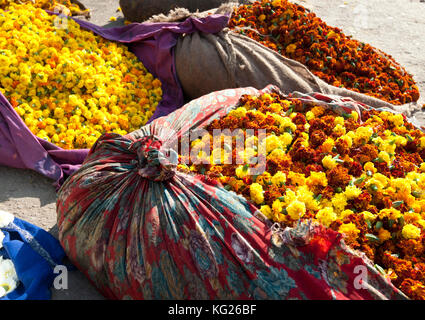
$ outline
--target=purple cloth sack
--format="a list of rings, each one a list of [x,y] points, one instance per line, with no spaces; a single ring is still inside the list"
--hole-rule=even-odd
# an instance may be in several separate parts
[[[148,70],[162,82],[163,97],[150,121],[173,112],[184,104],[183,92],[176,75],[174,60],[174,48],[180,35],[193,33],[193,32],[216,33],[220,31],[227,25],[229,17],[225,15],[212,15],[201,19],[190,17],[183,22],[177,23],[134,23],[126,26],[114,28],[104,28],[85,21],[74,19],[82,28],[87,29],[109,40],[124,43],[143,63]],[[5,97],[0,92],[0,165],[34,170],[54,180],[57,188],[61,186],[65,179],[79,168],[87,155],[89,149],[65,150],[33,135]]]

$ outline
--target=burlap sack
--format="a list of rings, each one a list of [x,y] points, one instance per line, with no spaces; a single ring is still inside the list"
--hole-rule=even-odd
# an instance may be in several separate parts
[[[193,13],[211,10],[216,8],[225,3],[229,3],[229,0],[173,0],[175,1],[167,0],[120,0],[120,6],[126,19],[133,22],[156,22],[154,21],[148,20],[154,16],[158,15],[162,18],[161,22],[174,21],[179,21],[173,18],[176,16],[175,11],[180,12],[176,15],[180,18],[182,18],[181,12],[187,13],[186,17]],[[239,3],[243,4],[249,2],[249,1],[240,0]],[[168,13],[168,18],[164,15]]]
[[[304,65],[294,60],[286,58],[274,51],[243,35],[226,29],[216,35],[210,34],[195,33],[181,37],[178,42],[175,51],[176,73],[188,100],[197,98],[211,92],[225,89],[251,86],[260,89],[270,84],[276,85],[286,94],[296,91],[303,93],[319,92],[326,94],[346,96],[375,108],[385,107],[404,112],[409,106],[396,106],[372,97],[342,88],[331,86],[311,73]]]

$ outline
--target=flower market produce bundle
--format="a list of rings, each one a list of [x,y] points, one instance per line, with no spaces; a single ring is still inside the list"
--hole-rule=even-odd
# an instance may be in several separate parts
[[[370,45],[363,43],[343,34],[340,29],[329,26],[313,13],[309,12],[303,7],[285,0],[265,0],[236,7],[229,23],[229,27],[254,39],[285,56],[306,65],[315,75],[332,85],[363,93],[389,102],[396,105],[417,101],[419,97],[419,91],[411,75],[403,68],[396,63],[392,57],[376,49]]]
[[[37,9],[30,5],[12,5],[8,11],[0,10],[0,39],[1,90],[32,132],[37,136],[65,149],[79,149],[90,148],[100,135],[106,132],[114,132],[125,134],[138,128],[150,118],[162,96],[161,83],[150,74],[136,56],[123,45],[112,42],[83,29],[73,20],[67,21],[67,28],[55,28],[56,16],[51,16],[41,9]]]
[[[175,61],[176,73],[185,95],[189,99],[194,99],[211,92],[231,88],[252,86],[259,89],[271,84],[277,86],[286,94],[296,91],[307,93],[313,92],[348,97],[375,108],[384,107],[396,109],[394,105],[386,101],[361,93],[328,84],[314,74],[303,64],[293,59],[288,58],[250,38],[233,30],[227,28],[218,33],[208,34],[198,32],[185,35],[179,38],[175,49]],[[224,8],[218,8],[217,12],[233,10],[234,6],[230,5]],[[172,14],[163,20],[174,18]],[[412,105],[406,105],[402,108],[412,108]]]
[[[372,119],[360,126],[351,110],[360,106],[352,100],[334,100],[319,94],[313,104],[290,98],[281,98],[272,93],[276,87],[259,91],[251,87],[215,92],[192,101],[169,115],[154,120],[149,124],[127,135],[105,134],[95,143],[81,168],[68,179],[59,191],[57,204],[59,239],[69,258],[107,298],[120,299],[406,299],[405,295],[384,276],[364,254],[344,244],[343,233],[351,236],[350,245],[356,248],[369,248],[368,256],[377,259],[398,259],[408,265],[414,251],[402,251],[411,244],[419,244],[422,235],[421,215],[417,212],[420,200],[397,191],[404,179],[412,184],[411,174],[422,175],[411,167],[418,161],[412,153],[422,134],[413,130],[400,116],[386,113],[387,119],[380,122],[370,111],[362,116]],[[250,176],[250,166],[182,166],[191,145],[195,160],[209,158],[210,148],[197,149],[209,139],[208,130],[215,128],[243,128],[267,129],[266,141],[242,152],[242,158],[247,160],[265,147],[268,152],[266,172],[256,177]],[[391,267],[407,288],[406,280],[418,287],[421,282],[411,274],[408,281],[395,263]],[[400,178],[400,165],[414,170],[407,178]],[[396,212],[405,218],[404,226],[397,218],[389,225],[390,215]],[[340,116],[333,112],[325,116],[325,107],[346,112]],[[391,237],[380,241],[380,229],[386,229]],[[392,200],[402,202],[396,209],[387,203]],[[232,142],[223,145],[224,152],[231,152]],[[385,128],[380,135],[373,135],[378,126]],[[214,158],[226,155],[213,149]],[[377,145],[368,143],[371,137]],[[396,169],[387,167],[390,161]],[[343,103],[345,110],[336,104]],[[358,148],[357,156],[351,153]]]
[[[198,31],[205,33],[218,33],[227,23],[228,17],[218,15],[197,19],[191,17],[180,23],[164,23],[134,24],[113,28],[104,28],[75,18],[49,17],[42,9],[36,9],[29,4],[25,6],[10,5],[8,12],[2,12],[0,31],[1,60],[0,103],[0,165],[34,170],[55,181],[55,186],[60,186],[66,178],[79,167],[88,153],[88,149],[71,149],[89,147],[103,131],[128,132],[146,122],[151,114],[151,120],[169,113],[184,105],[184,95],[175,73],[174,47],[181,34],[188,34]],[[35,136],[33,132],[43,137]]]
[[[28,222],[15,217],[10,213],[0,210],[0,300],[45,300],[50,299],[51,295],[50,289],[54,280],[58,275],[54,270],[56,266],[60,265],[64,268],[64,263],[65,253],[58,240],[46,231]]]
[[[249,95],[242,97],[239,107],[229,112],[227,116],[212,121],[206,128],[210,134],[193,142],[191,154],[197,154],[197,158],[180,167],[186,171],[204,174],[254,203],[267,218],[285,227],[294,227],[299,221],[312,219],[331,229],[344,234],[346,244],[352,248],[361,251],[385,273],[399,289],[413,299],[425,299],[425,253],[424,249],[425,217],[425,134],[408,123],[402,115],[384,111],[362,109],[361,113],[345,111],[341,108],[330,110],[322,105],[305,99],[283,97],[277,94],[265,94],[258,97]],[[246,139],[254,139],[253,147],[248,147],[238,154],[213,149],[213,130],[233,129],[267,129],[267,137],[260,144],[255,136]],[[248,160],[259,156],[261,146],[266,156],[266,172],[253,175]],[[237,157],[244,159],[244,163],[236,165]],[[233,139],[232,151],[236,150],[236,140]],[[211,161],[201,161],[204,157]]]

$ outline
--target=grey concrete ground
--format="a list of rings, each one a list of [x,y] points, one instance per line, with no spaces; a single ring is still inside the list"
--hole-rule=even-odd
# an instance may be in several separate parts
[[[345,1],[341,0],[299,0],[298,2],[309,8],[330,25],[340,27],[343,31],[357,39],[369,43],[391,55],[412,74],[419,85],[422,97],[425,97],[425,56],[422,52],[425,48],[425,21],[423,13],[425,9],[425,4],[417,0],[354,0]],[[50,180],[34,172],[9,168],[0,167],[0,210],[6,210],[21,218],[37,225],[57,236],[55,203],[56,199],[55,191]],[[91,9],[91,22],[109,27],[119,25],[123,23],[122,13],[115,11],[119,6],[119,0],[80,0],[85,5]],[[85,278],[79,271],[69,273],[69,290],[52,291],[54,300],[72,299],[76,300],[89,299],[99,299],[103,298]],[[117,21],[112,22],[108,21],[111,16],[118,17]],[[423,113],[419,112],[417,117],[423,117]]]

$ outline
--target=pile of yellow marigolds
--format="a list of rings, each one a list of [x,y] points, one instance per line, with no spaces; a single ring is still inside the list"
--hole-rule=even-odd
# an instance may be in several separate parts
[[[206,128],[210,134],[192,143],[190,154],[198,155],[196,161],[181,158],[180,170],[204,174],[222,183],[225,188],[236,192],[254,203],[267,218],[284,226],[293,226],[300,220],[313,220],[345,235],[346,244],[363,252],[405,293],[413,299],[425,299],[425,134],[408,123],[402,115],[373,110],[362,112],[362,124],[356,112],[338,114],[321,106],[295,99],[285,99],[276,94],[264,94],[260,97],[244,96],[239,105],[226,116],[211,122]],[[235,136],[230,148],[213,148],[213,132],[217,129],[233,129],[243,129],[247,146],[242,150],[237,150]],[[266,172],[251,174],[253,166],[249,164],[250,159],[260,157],[260,150],[264,150],[266,161]],[[266,129],[266,138],[260,142],[257,136],[246,136],[246,129]],[[223,137],[221,141],[232,140],[232,136]],[[237,166],[237,158],[245,160]]]
[[[112,42],[83,29],[73,20],[58,21],[59,17],[50,15],[40,8],[36,8],[30,4],[20,5],[11,4],[7,10],[0,10],[0,90],[8,99],[31,131],[37,136],[65,149],[90,148],[104,132],[113,132],[124,135],[143,126],[153,114],[158,103],[162,98],[161,82],[150,74],[134,54],[128,51],[126,46]]]
[[[329,84],[369,95],[397,105],[417,101],[419,97],[419,90],[411,75],[394,61],[392,57],[374,48],[370,45],[356,40],[344,34],[340,29],[329,26],[313,13],[309,12],[301,5],[293,4],[286,0],[264,0],[249,4],[243,5],[235,9],[229,23],[229,27],[254,39],[285,56],[303,64],[317,76]]]
[[[13,4],[18,4],[31,3],[34,7],[52,11],[60,12],[64,14],[68,12],[68,15],[80,15],[89,16],[89,10],[80,8],[80,6],[71,0],[0,0],[0,9],[8,9],[9,6]]]

